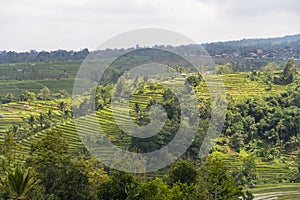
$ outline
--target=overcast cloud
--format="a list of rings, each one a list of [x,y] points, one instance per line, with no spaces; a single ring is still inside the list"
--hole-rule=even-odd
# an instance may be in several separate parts
[[[120,33],[141,28],[158,28],[169,29],[184,34],[199,43],[207,42],[259,37],[273,37],[300,33],[300,1],[296,0],[253,0],[249,1],[237,0],[118,0],[23,0],[0,0],[0,50],[9,50],[24,51],[32,49],[42,50],[69,49],[77,50],[84,48],[94,49],[109,38]]]

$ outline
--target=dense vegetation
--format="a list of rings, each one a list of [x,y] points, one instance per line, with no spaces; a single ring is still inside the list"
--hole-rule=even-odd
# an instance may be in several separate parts
[[[58,50],[49,52],[45,51],[38,52],[34,50],[32,50],[29,52],[20,52],[20,53],[12,51],[1,51],[0,54],[0,63],[20,63],[25,62],[23,63],[30,62],[43,62],[58,61],[79,60],[83,60],[89,53],[88,49],[84,49],[78,52],[74,51]]]
[[[202,159],[198,156],[211,114],[211,100],[205,82],[200,74],[188,71],[186,67],[176,67],[177,76],[172,79],[160,79],[161,83],[147,83],[146,79],[137,77],[134,84],[138,89],[134,91],[129,103],[130,116],[125,116],[120,107],[117,117],[127,124],[131,120],[140,125],[146,125],[150,122],[149,109],[154,104],[161,104],[167,110],[167,122],[157,135],[147,139],[136,138],[128,135],[117,126],[112,109],[111,98],[115,84],[106,82],[97,86],[95,98],[96,116],[90,115],[91,109],[88,91],[85,95],[71,99],[70,95],[76,72],[81,62],[64,60],[81,60],[85,53],[84,49],[76,58],[72,56],[76,53],[63,51],[48,53],[43,52],[48,60],[43,60],[42,54],[38,60],[22,57],[16,62],[43,61],[39,63],[21,63],[1,65],[1,85],[9,89],[1,91],[0,126],[0,164],[0,199],[107,199],[128,199],[132,200],[145,199],[187,199],[253,199],[253,194],[260,193],[263,184],[288,183],[300,182],[300,111],[300,93],[299,76],[295,59],[289,59],[282,68],[277,62],[269,62],[262,69],[241,73],[234,63],[226,62],[218,65],[215,71],[210,76],[221,75],[224,81],[228,104],[225,123],[222,133],[216,140],[216,144],[207,157]],[[81,141],[75,126],[73,116],[85,121],[85,129],[88,133],[93,131],[92,123],[99,123],[110,140],[119,147],[134,152],[149,152],[160,148],[168,143],[174,136],[180,124],[181,111],[179,101],[167,86],[175,87],[181,84],[190,84],[197,96],[200,122],[197,135],[187,152],[171,166],[154,172],[142,174],[133,174],[116,171],[105,166],[89,153]],[[115,69],[107,76],[121,76],[123,71],[117,67],[126,67],[124,59],[115,63]],[[121,84],[116,89],[118,93],[129,93],[130,89]],[[300,185],[285,185],[297,191]],[[182,73],[188,73],[187,81],[179,75]],[[148,58],[143,57],[140,62],[146,62]],[[103,50],[104,57],[110,54]],[[20,74],[13,73],[20,68]],[[14,61],[4,59],[5,63]],[[110,50],[117,54],[119,50]],[[115,160],[116,164],[124,160]],[[97,138],[100,143],[104,138]]]

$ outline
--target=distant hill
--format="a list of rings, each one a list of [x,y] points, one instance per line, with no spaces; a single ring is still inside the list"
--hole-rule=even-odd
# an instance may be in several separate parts
[[[226,45],[235,44],[242,44],[251,46],[261,44],[268,44],[270,43],[275,44],[279,44],[296,42],[300,40],[300,34],[295,34],[297,35],[289,35],[281,37],[269,38],[262,38],[246,39],[229,41],[212,43],[208,43],[209,45],[220,44],[228,44]]]
[[[231,59],[252,59],[269,60],[284,61],[292,57],[296,59],[300,59],[300,34],[295,35],[290,35],[282,37],[273,38],[247,39],[238,40],[234,41],[218,42],[201,44],[212,57],[216,59],[221,58],[223,62],[236,62]],[[84,49],[78,52],[74,51],[58,50],[49,52],[45,51],[38,52],[34,50],[27,52],[17,52],[6,50],[0,51],[0,63],[10,63],[33,62],[47,62],[83,60],[89,53],[89,49]],[[104,58],[113,57],[118,57],[118,56],[136,49],[135,47],[125,49],[112,49],[100,50],[97,54]],[[181,52],[187,54],[194,53],[193,49],[200,44],[193,44],[191,45],[174,47],[170,46],[153,46],[161,49],[170,50],[176,50],[176,52]],[[242,67],[247,71],[248,67]]]
[[[234,58],[257,58],[274,59],[279,60],[283,59],[285,60],[292,57],[299,59],[300,57],[300,34],[295,35],[290,35],[282,37],[272,38],[262,39],[264,38],[258,39],[245,39],[234,41],[221,42],[211,43],[201,44],[213,57]]]

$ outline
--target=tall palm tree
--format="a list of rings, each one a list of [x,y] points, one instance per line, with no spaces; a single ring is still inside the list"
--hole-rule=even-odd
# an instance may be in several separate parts
[[[45,119],[43,113],[40,113],[39,117],[38,121],[39,120],[40,125],[41,129],[43,128],[43,124]]]
[[[30,125],[32,129],[35,121],[35,119],[33,115],[32,114],[28,119],[28,122]]]
[[[59,108],[61,111],[65,111],[64,110],[66,107],[66,103],[63,101],[62,100],[59,104]]]

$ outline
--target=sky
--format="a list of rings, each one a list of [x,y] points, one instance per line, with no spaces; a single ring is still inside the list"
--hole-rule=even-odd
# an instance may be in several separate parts
[[[105,41],[120,33],[143,28],[158,28],[171,30],[183,34],[198,43],[233,40],[248,38],[265,38],[296,34],[300,33],[300,0],[294,0],[181,0],[0,0],[0,50],[24,51],[33,50],[54,50],[58,49],[79,50],[84,48],[95,49]]]

